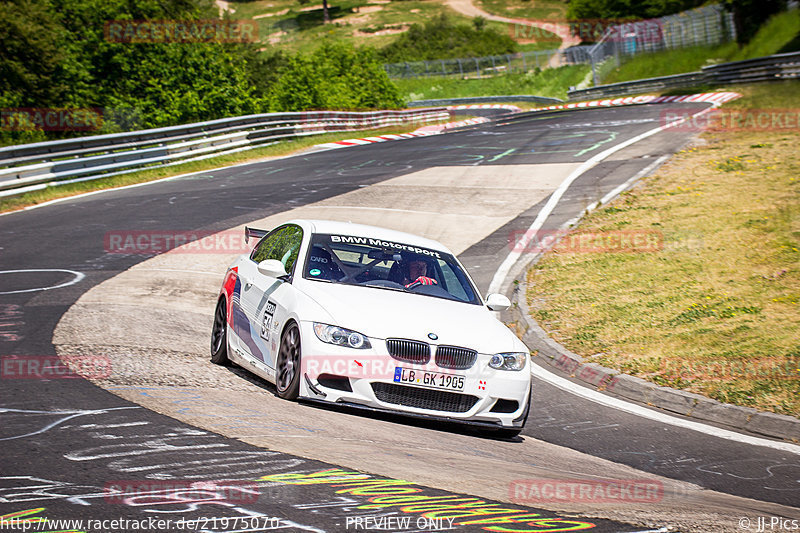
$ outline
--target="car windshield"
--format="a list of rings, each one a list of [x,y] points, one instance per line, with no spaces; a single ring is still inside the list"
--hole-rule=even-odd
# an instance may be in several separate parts
[[[441,251],[402,243],[364,237],[345,235],[315,234],[312,238],[302,276],[307,279],[401,291],[454,300],[474,304],[481,304],[477,294],[465,273],[452,255]]]

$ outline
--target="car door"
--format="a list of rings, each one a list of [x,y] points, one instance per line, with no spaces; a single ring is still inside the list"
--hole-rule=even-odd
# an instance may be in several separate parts
[[[247,318],[249,334],[241,337],[247,351],[256,359],[261,361],[269,367],[274,368],[280,340],[280,333],[294,299],[295,290],[290,281],[302,242],[303,232],[299,226],[290,224],[278,228],[263,238],[251,254],[249,261],[244,261],[239,271],[242,285],[240,300],[244,313]],[[286,280],[264,275],[257,270],[258,263],[268,259],[280,260],[289,276]]]

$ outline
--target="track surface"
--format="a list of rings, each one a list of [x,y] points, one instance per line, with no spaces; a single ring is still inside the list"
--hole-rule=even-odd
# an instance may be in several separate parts
[[[201,175],[82,198],[0,218],[1,269],[69,269],[87,276],[73,285],[52,290],[0,295],[2,353],[26,356],[53,356],[52,333],[59,319],[84,291],[142,261],[143,257],[104,253],[103,236],[107,230],[125,228],[138,230],[191,229],[221,230],[432,166],[492,166],[579,162],[610,146],[660,125],[657,105],[514,118],[509,123],[435,137],[326,152],[221,170]],[[185,518],[260,513],[320,529],[339,532],[353,502],[333,501],[353,494],[335,494],[327,484],[304,486],[262,483],[261,498],[192,509],[175,501],[137,506],[104,501],[101,490],[105,484],[128,479],[238,479],[296,470],[326,470],[330,465],[263,450],[201,431],[135,406],[80,380],[3,380],[0,439],[4,440],[1,498],[4,513],[45,506],[50,517],[167,516],[153,511],[170,511]],[[609,410],[536,382],[532,414],[524,435],[632,466],[640,470],[763,501],[795,506],[800,499],[798,455],[729,442]],[[625,149],[577,180],[545,226],[554,229],[659,157],[677,150],[686,140],[684,132],[665,132]],[[541,206],[540,202],[459,255],[484,290],[508,250],[508,236],[529,226]],[[0,293],[39,288],[68,282],[74,276],[63,272],[0,273]],[[627,530],[623,524],[591,520],[602,530]],[[22,495],[21,487],[35,486],[37,495]],[[476,446],[491,445],[491,441],[476,438]],[[207,530],[232,531],[218,526]]]

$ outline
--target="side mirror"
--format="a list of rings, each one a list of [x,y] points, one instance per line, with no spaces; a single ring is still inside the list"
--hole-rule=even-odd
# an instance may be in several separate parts
[[[266,276],[274,278],[279,278],[287,275],[284,265],[278,260],[272,259],[268,259],[258,263],[257,268],[258,272]]]
[[[486,304],[489,309],[493,311],[503,311],[507,309],[511,306],[510,300],[505,296],[498,293],[494,293],[487,296]]]

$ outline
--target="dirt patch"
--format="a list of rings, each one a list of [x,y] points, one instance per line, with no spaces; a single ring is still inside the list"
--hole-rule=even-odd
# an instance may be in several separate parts
[[[378,5],[372,6],[374,5],[367,5],[369,6],[359,7],[361,8],[356,8],[356,12],[359,13],[370,13],[377,12],[383,10],[383,6]]]
[[[251,18],[256,19],[267,18],[277,16],[281,16],[286,14],[289,12],[289,8],[287,8],[280,11],[273,13],[269,13],[257,15],[256,15]]]
[[[281,31],[268,35],[268,42],[271,44],[276,44],[280,43],[283,36],[287,35],[287,32]]]

